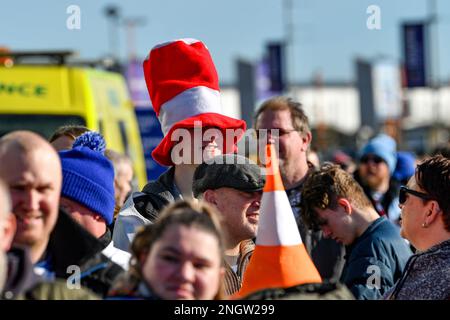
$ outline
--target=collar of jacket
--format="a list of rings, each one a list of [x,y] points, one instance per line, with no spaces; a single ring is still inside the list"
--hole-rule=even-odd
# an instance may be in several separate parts
[[[295,190],[301,192],[301,191],[306,180],[311,174],[317,170],[312,163],[308,161],[307,163],[308,167],[308,169],[304,177],[302,178],[297,182],[296,182],[294,186],[289,189],[284,190],[289,193],[290,192],[293,190]]]
[[[67,267],[73,265],[82,266],[85,261],[86,261],[95,254],[102,251],[105,247],[101,241],[92,235],[84,228],[69,216],[67,212],[60,208],[57,222],[51,234],[46,254],[51,255],[53,267],[56,274],[56,276],[67,275]]]
[[[28,249],[23,247],[12,247],[7,253],[7,258],[8,272],[5,286],[0,298],[5,299],[12,299],[18,295],[24,293],[43,280],[40,276],[36,275],[33,270],[33,265],[30,258]]]
[[[112,239],[112,234],[109,228],[107,228],[106,232],[99,238],[98,239],[102,244],[104,249],[111,243]]]
[[[348,258],[351,254],[352,250],[362,241],[367,237],[371,235],[376,228],[382,223],[385,221],[387,221],[386,217],[382,216],[372,222],[363,233],[360,237],[359,237],[351,244],[347,246],[345,246],[345,255],[344,259],[348,261]]]
[[[143,189],[140,194],[133,198],[134,208],[145,218],[153,222],[158,216],[161,209],[170,203],[182,198],[180,193],[175,186],[174,177],[175,167],[171,167],[156,180],[149,182]]]
[[[165,196],[161,193],[168,192],[172,195],[172,197],[176,199],[181,198],[181,194],[177,189],[174,180],[175,168],[176,167],[172,166],[162,174],[158,178],[157,180],[149,183],[143,188],[142,192],[147,193],[156,194],[160,194],[164,197]]]
[[[416,256],[426,255],[438,251],[449,251],[450,253],[450,239],[448,239],[436,245],[435,245],[424,251],[418,251],[416,254]]]
[[[248,257],[249,254],[253,253],[253,252],[255,248],[255,244],[253,240],[252,239],[248,239],[241,242],[239,246],[240,248],[239,254],[237,262],[238,266],[239,267],[243,260]],[[231,267],[230,266],[226,260],[224,260],[225,265],[229,267]],[[239,271],[239,269],[238,267],[238,271]]]
[[[245,240],[240,243],[240,251],[237,263],[237,272],[234,272],[229,264],[224,259],[225,273],[224,283],[225,287],[225,292],[227,295],[231,295],[237,292],[241,287],[243,275],[249,262],[251,256],[255,248],[255,243],[251,239]]]

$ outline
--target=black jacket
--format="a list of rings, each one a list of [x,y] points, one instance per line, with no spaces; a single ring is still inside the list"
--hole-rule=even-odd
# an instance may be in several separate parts
[[[88,288],[100,296],[105,296],[114,281],[125,270],[112,261],[101,252],[108,245],[111,240],[111,235],[108,230],[106,235],[101,239],[97,239],[69,216],[62,208],[59,213],[58,219],[55,227],[51,234],[45,255],[42,259],[49,259],[52,270],[57,278],[66,279],[74,274],[68,270],[68,266],[76,266],[80,267],[81,285]]]
[[[142,190],[143,196],[135,199],[135,207],[143,216],[153,222],[159,214],[162,209],[169,204],[174,202],[179,199],[181,199],[181,195],[178,190],[176,190],[174,183],[174,178],[175,168],[171,167],[158,178],[157,180],[149,182]]]
[[[99,297],[82,287],[75,289],[69,289],[65,281],[59,280],[50,282],[46,281],[40,276],[36,275],[33,270],[33,266],[29,256],[29,252],[26,248],[14,247],[7,254],[7,260],[8,272],[5,286],[0,295],[0,299],[37,300],[86,300],[99,299]]]
[[[325,282],[323,283],[311,283],[298,285],[287,288],[270,288],[261,290],[253,293],[241,299],[243,300],[354,300],[354,297],[350,291],[346,286],[339,283],[329,282]]]
[[[143,188],[142,192],[135,192],[125,202],[116,220],[114,228],[113,237],[114,247],[128,252],[131,244],[130,238],[135,234],[138,228],[155,221],[162,209],[171,203],[182,198],[180,192],[175,188],[174,179],[175,168],[171,167],[156,180],[150,182]]]
[[[33,270],[33,265],[30,259],[28,250],[26,248],[18,247],[13,247],[7,254],[7,278],[1,295],[1,299],[15,299],[19,295],[29,290],[38,284],[38,283],[43,281],[43,278],[35,274]]]

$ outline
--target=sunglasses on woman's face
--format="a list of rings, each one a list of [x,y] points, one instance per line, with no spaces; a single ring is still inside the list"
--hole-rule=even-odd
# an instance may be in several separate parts
[[[429,195],[425,193],[420,192],[415,190],[409,189],[409,188],[405,186],[401,186],[400,188],[399,195],[399,202],[400,204],[404,204],[406,201],[408,197],[408,194],[411,194],[424,200],[433,200],[433,198]]]
[[[366,164],[370,162],[372,162],[376,164],[380,164],[380,163],[384,162],[383,158],[380,157],[376,155],[366,155],[362,157],[361,156],[360,163]]]

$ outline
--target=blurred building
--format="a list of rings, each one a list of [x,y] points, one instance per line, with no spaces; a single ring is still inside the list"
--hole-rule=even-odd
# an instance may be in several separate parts
[[[355,149],[378,130],[361,126],[361,113],[358,89],[352,83],[325,83],[319,87],[313,84],[299,84],[291,86],[290,96],[302,103],[305,111],[309,118],[313,131],[314,136],[313,140],[314,146],[323,152],[331,152],[339,147],[349,150]],[[403,103],[402,116],[394,121],[388,121],[379,130],[389,130],[389,126],[394,127],[399,133],[397,137],[400,148],[420,153],[429,152],[438,144],[448,141],[450,124],[450,86],[444,86],[437,90],[426,88],[402,89]],[[240,117],[240,97],[238,89],[234,86],[228,85],[221,85],[222,99],[225,108],[231,116]]]

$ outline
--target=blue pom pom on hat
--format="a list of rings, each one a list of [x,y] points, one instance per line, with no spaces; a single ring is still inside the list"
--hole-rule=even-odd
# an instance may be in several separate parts
[[[62,165],[63,181],[61,195],[70,199],[86,207],[101,216],[108,225],[112,223],[113,219],[115,201],[114,192],[114,169],[110,160],[103,155],[106,148],[106,144],[102,135],[97,132],[90,131],[81,135],[74,141],[72,149],[59,152]]]

